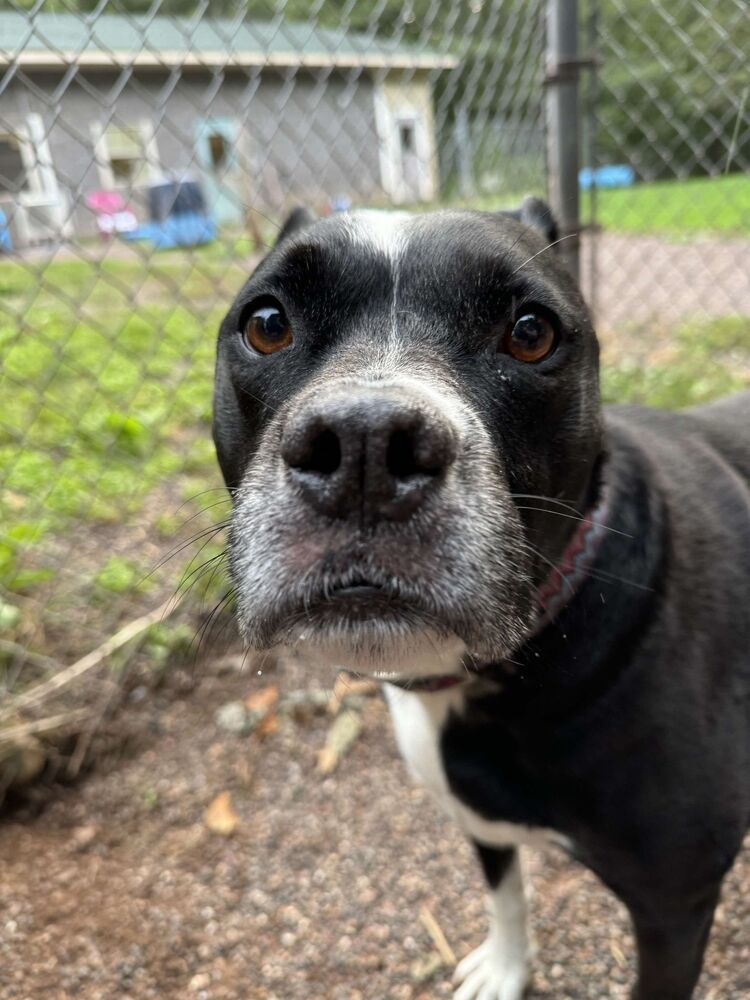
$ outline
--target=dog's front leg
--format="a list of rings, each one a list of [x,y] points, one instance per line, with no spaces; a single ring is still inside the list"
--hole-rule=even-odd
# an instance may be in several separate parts
[[[638,949],[638,980],[633,992],[633,1000],[690,1000],[701,971],[703,956],[720,890],[717,886],[708,891],[704,898],[692,903],[671,903],[656,898],[649,910],[631,908]]]
[[[454,1000],[520,1000],[529,979],[531,950],[526,922],[527,912],[518,848],[493,848],[477,845],[484,873],[490,888],[489,906],[490,916],[490,929],[487,939],[458,964],[454,979],[460,983],[454,995]]]

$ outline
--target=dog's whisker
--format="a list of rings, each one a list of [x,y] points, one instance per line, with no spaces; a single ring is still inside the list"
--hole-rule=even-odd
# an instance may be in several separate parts
[[[269,410],[274,413],[278,413],[279,409],[270,404],[267,400],[262,399],[261,397],[252,392],[244,386],[240,386],[239,388],[242,393],[261,405],[265,409]]]
[[[232,586],[215,605],[191,642],[191,646],[197,641],[195,652],[196,660],[200,652],[203,641],[207,634],[208,630],[226,604],[236,596],[235,588]]]
[[[570,501],[564,500],[559,498],[536,494],[519,493],[511,492],[510,497],[515,500],[516,499],[538,500],[544,502],[553,503],[566,508],[576,514],[581,514],[580,509]]]
[[[527,550],[535,557],[539,559],[543,562],[555,573],[559,576],[562,585],[568,588],[570,596],[573,596],[575,592],[571,582],[568,579],[564,571],[563,567],[553,562],[542,553],[531,543],[526,539],[524,543]]]
[[[213,493],[220,492],[228,495],[228,498],[231,500],[232,495],[236,492],[235,488],[224,486],[220,486],[218,487],[209,488],[197,492],[184,499],[182,503],[175,509],[175,514],[179,513],[187,504],[195,502],[199,498],[208,494]]]
[[[534,511],[564,518],[575,520],[583,524],[593,525],[595,522],[583,516],[560,511],[547,509],[543,507],[524,505],[517,505],[517,510],[523,510]],[[601,529],[631,539],[635,537],[631,534],[599,522],[598,525]]]
[[[598,569],[588,569],[587,576],[594,580],[604,583],[618,583],[647,592],[654,592],[654,587],[632,580]]]
[[[566,240],[579,236],[578,232],[570,233],[556,240],[551,242],[531,256],[513,271],[512,271],[510,276],[512,277],[525,267],[532,261],[550,249]]]
[[[212,540],[215,536],[230,528],[230,522],[226,521],[213,526],[208,527],[194,534],[186,540],[166,553],[143,578],[143,581],[149,580],[163,566],[182,552],[202,539],[207,539],[187,565],[186,570],[190,568],[194,560]]]

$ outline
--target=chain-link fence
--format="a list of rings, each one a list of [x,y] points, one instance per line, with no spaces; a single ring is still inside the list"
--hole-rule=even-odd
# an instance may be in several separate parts
[[[82,718],[97,717],[118,686],[72,684],[100,663],[114,664],[110,637],[124,626],[131,644],[113,657],[115,668],[141,660],[152,672],[198,639],[205,619],[223,595],[222,528],[228,509],[209,438],[214,340],[220,318],[290,207],[302,202],[322,214],[355,206],[428,205],[447,200],[513,202],[527,188],[544,191],[542,80],[544,3],[537,0],[366,2],[178,3],[135,3],[5,5],[0,14],[0,337],[2,348],[0,431],[0,629],[0,681],[6,696],[5,733],[32,735],[71,719],[70,689]],[[164,604],[184,596],[181,612],[164,621]],[[49,675],[69,681],[58,689]]]
[[[583,10],[581,50],[594,64],[585,113],[588,141],[584,146],[585,165],[591,168],[584,181],[599,177],[603,183],[583,192],[584,218],[601,228],[584,265],[584,281],[604,332],[616,333],[620,339],[640,335],[665,340],[677,330],[709,319],[718,330],[736,330],[740,340],[750,311],[750,275],[747,264],[750,241],[750,78],[746,58],[750,45],[750,10],[745,0],[687,0],[678,4],[661,0],[595,0]],[[624,181],[634,183],[610,189],[604,185]],[[613,166],[622,168],[619,180]]]
[[[0,4],[0,626],[0,685],[7,699],[0,722],[25,738],[59,724],[66,684],[101,662],[122,667],[127,657],[103,642],[125,625],[124,639],[140,638],[142,659],[153,670],[193,641],[201,620],[163,619],[165,602],[189,595],[182,608],[212,608],[222,597],[221,529],[227,513],[209,433],[213,351],[217,322],[291,206],[303,202],[322,214],[362,205],[504,207],[545,188],[544,96],[556,82],[545,54],[546,0],[284,0],[246,4],[182,0],[60,0],[56,3]],[[643,0],[598,0],[580,10],[580,59],[563,68],[581,73],[584,232],[581,280],[597,314],[611,362],[609,394],[647,396],[659,365],[637,366],[660,345],[667,353],[690,336],[695,319],[713,318],[709,343],[737,353],[747,339],[750,124],[746,59],[750,41],[746,0],[688,0],[680,4]],[[706,353],[699,370],[676,367],[689,395],[722,391],[746,379],[746,369],[720,366]],[[96,716],[113,692],[98,684],[92,705],[75,690],[80,719]]]

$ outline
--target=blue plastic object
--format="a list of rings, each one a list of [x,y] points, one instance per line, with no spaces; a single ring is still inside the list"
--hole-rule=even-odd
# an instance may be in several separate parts
[[[216,237],[216,226],[211,218],[195,213],[185,213],[179,215],[169,216],[162,221],[145,223],[132,232],[124,235],[127,240],[147,240],[152,243],[155,249],[168,249],[199,245],[213,241]]]
[[[0,251],[10,253],[13,251],[13,247],[11,235],[7,222],[7,218],[4,212],[0,209]]]
[[[155,249],[168,249],[193,246],[208,243],[216,238],[216,224],[208,214],[200,185],[195,181],[184,179],[164,181],[150,186],[148,190],[148,199],[151,221],[138,226],[134,232],[122,235],[131,240],[146,240],[152,243]]]
[[[626,164],[608,165],[599,167],[593,170],[589,167],[584,168],[579,171],[579,185],[582,190],[588,190],[595,184],[597,188],[610,188],[625,187],[633,185],[636,177],[634,168]]]

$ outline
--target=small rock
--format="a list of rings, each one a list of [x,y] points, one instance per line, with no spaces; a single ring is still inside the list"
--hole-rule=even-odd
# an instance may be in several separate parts
[[[298,722],[305,722],[317,715],[327,714],[329,700],[329,693],[324,690],[299,690],[288,692],[283,698],[278,709],[288,715]]]
[[[99,828],[93,824],[77,827],[73,832],[72,839],[74,848],[79,851],[85,851],[92,845],[99,833]]]
[[[194,992],[197,992],[207,988],[211,983],[211,976],[207,973],[198,973],[192,977],[189,983],[189,989]]]
[[[215,722],[218,728],[235,735],[246,735],[251,732],[254,727],[255,721],[252,715],[241,701],[232,701],[225,704],[218,709],[215,715]]]

